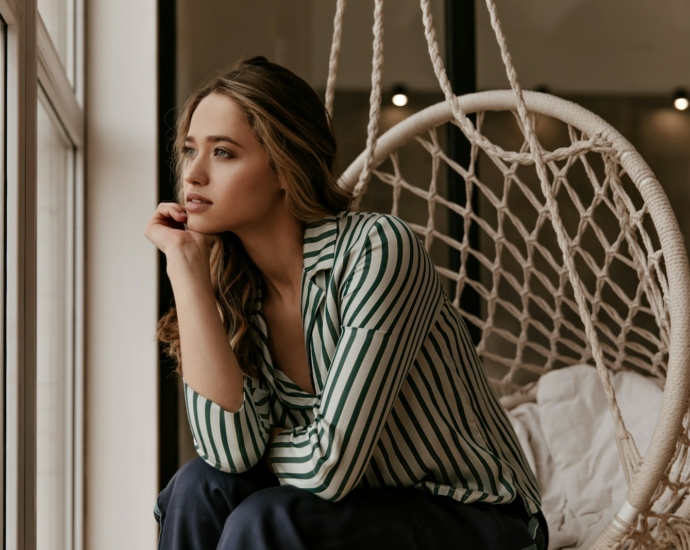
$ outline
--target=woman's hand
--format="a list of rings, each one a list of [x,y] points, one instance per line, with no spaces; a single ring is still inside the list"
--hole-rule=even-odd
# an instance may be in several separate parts
[[[154,214],[151,218],[144,232],[145,236],[160,250],[167,255],[171,253],[182,252],[186,254],[200,253],[202,257],[208,257],[210,246],[214,239],[214,235],[209,235],[186,229],[184,225],[187,221],[187,215],[182,205],[172,202],[162,202],[158,206]]]

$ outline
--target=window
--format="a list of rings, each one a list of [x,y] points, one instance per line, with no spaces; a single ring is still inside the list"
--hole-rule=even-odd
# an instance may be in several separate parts
[[[44,93],[39,94],[37,125],[37,325],[37,417],[37,549],[67,550],[72,548],[70,526],[73,495],[71,484],[74,446],[72,428],[74,421],[73,391],[74,357],[72,346],[74,327],[73,309],[73,283],[74,193],[73,146],[62,129],[58,118],[50,106]]]
[[[7,246],[0,255],[6,290],[2,298],[3,312],[4,406],[4,521],[2,525],[3,546],[9,550],[81,550],[83,526],[83,352],[83,155],[82,24],[83,0],[0,0],[0,16],[6,25],[2,27],[0,81],[0,151],[7,151],[0,164],[7,200],[1,210]]]
[[[38,12],[47,30],[52,42],[65,70],[65,73],[71,83],[73,83],[73,68],[74,40],[75,36],[74,29],[74,4],[72,0],[37,0],[38,8]]]

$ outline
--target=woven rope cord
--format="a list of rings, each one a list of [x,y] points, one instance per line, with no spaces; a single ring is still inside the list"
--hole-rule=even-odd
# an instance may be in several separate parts
[[[355,199],[353,203],[353,208],[358,209],[362,196],[366,193],[367,185],[371,177],[378,133],[381,108],[382,75],[383,63],[383,0],[375,0],[374,17],[374,29],[372,72],[372,87],[370,97],[370,105],[369,120],[367,130],[366,156],[364,165],[355,189]]]
[[[334,18],[334,28],[330,53],[327,86],[325,97],[325,104],[328,114],[332,117],[337,76],[339,55],[341,44],[343,18],[346,5],[346,0],[337,0],[336,11]]]
[[[440,54],[429,0],[421,0],[421,5],[426,39],[434,71],[445,97],[451,107],[455,120],[465,135],[471,142],[476,143],[483,149],[490,151],[494,155],[499,156],[506,155],[503,150],[488,140],[476,130],[472,123],[460,107],[449,80]],[[531,155],[523,153],[524,163],[530,163],[534,162]]]

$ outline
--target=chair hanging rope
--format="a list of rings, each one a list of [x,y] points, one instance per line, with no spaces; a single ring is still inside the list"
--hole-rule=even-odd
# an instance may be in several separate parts
[[[373,168],[373,160],[377,141],[381,108],[382,73],[383,63],[383,0],[375,0],[373,35],[374,33],[372,69],[369,120],[367,130],[366,159],[355,190],[355,200],[352,207],[358,208],[362,197],[366,190]]]
[[[327,86],[325,97],[325,103],[326,109],[330,116],[333,117],[333,107],[338,67],[339,54],[341,45],[342,27],[343,16],[346,5],[346,0],[337,0],[336,11],[334,19],[334,28],[331,48],[330,53]]]

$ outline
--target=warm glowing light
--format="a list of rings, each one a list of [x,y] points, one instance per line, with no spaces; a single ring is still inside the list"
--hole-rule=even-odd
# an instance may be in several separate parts
[[[674,94],[674,105],[677,110],[684,111],[690,106],[690,103],[687,88],[677,88]]]
[[[686,110],[690,105],[690,101],[686,98],[684,97],[680,97],[675,99],[674,104],[675,108],[682,111]]]
[[[402,93],[396,93],[392,98],[392,103],[397,106],[401,107],[405,106],[408,102],[408,98],[406,94]]]

